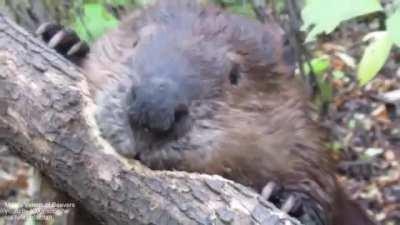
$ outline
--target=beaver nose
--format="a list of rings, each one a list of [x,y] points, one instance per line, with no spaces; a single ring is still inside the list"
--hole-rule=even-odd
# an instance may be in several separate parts
[[[181,121],[186,117],[189,115],[189,111],[187,105],[185,104],[180,104],[175,108],[174,115],[174,121],[175,123],[179,123]]]
[[[131,125],[146,128],[153,132],[168,132],[175,126],[183,121],[189,114],[187,99],[179,89],[179,85],[173,81],[168,79],[154,79],[144,83],[133,92],[132,100],[129,104],[129,117]]]

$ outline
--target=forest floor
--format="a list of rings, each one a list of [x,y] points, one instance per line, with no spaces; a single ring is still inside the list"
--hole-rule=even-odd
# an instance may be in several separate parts
[[[384,225],[400,225],[400,65],[400,49],[393,49],[389,59],[376,78],[362,88],[358,86],[356,77],[357,71],[356,63],[360,60],[366,45],[362,40],[363,36],[375,27],[377,23],[365,23],[357,21],[348,23],[331,36],[318,43],[313,54],[317,56],[327,57],[330,61],[331,69],[323,75],[333,87],[333,96],[323,123],[330,129],[332,138],[330,146],[333,154],[339,161],[338,170],[340,179],[353,198],[357,200],[372,213],[374,217]]]

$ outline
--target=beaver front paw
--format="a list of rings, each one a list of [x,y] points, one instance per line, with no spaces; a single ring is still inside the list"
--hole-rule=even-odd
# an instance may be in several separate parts
[[[328,225],[328,220],[327,216],[319,204],[305,193],[296,191],[289,190],[285,190],[285,187],[282,186],[272,181],[271,181],[263,188],[262,193],[262,197],[271,202],[283,211],[296,218],[303,224],[308,225]]]
[[[89,51],[89,47],[86,42],[81,40],[76,33],[76,32],[69,28],[65,28],[59,24],[51,22],[41,24],[35,33],[42,38],[50,47],[56,50],[56,51],[75,63],[79,63],[87,54]]]

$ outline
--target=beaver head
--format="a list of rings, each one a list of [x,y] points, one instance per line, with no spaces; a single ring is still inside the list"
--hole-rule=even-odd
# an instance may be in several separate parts
[[[119,83],[130,83],[125,92],[126,119],[124,123],[129,126],[131,137],[129,151],[123,150],[127,154],[143,160],[153,152],[174,151],[188,151],[200,148],[215,148],[221,138],[233,138],[233,133],[241,133],[242,138],[253,138],[258,128],[266,129],[265,124],[260,123],[264,112],[271,109],[263,103],[274,87],[271,83],[275,76],[289,76],[293,73],[294,63],[292,50],[289,46],[281,29],[273,24],[265,25],[252,20],[224,13],[215,8],[203,8],[186,0],[175,5],[171,3],[158,6],[156,11],[146,13],[152,17],[146,19],[146,25],[139,28],[137,41],[133,49],[132,57],[127,57],[123,63],[130,74],[126,79],[119,78]],[[165,169],[165,165],[158,166]],[[263,136],[262,132],[256,135]]]

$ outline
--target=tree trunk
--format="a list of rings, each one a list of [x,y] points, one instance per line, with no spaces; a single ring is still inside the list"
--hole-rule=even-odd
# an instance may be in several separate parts
[[[55,22],[63,22],[68,19],[69,9],[71,9],[72,5],[70,0],[50,0],[52,1],[44,0],[0,0],[0,12],[4,13],[10,17],[20,25],[26,29],[31,32],[35,30],[42,23],[50,21]]]
[[[249,189],[219,177],[179,172],[152,171],[135,161],[129,161],[118,156],[113,149],[101,136],[94,118],[96,107],[89,96],[87,83],[80,71],[69,62],[0,14],[0,141],[7,143],[14,153],[37,168],[48,177],[58,189],[64,191],[104,224],[115,225],[140,224],[180,224],[184,225],[197,224],[235,224],[239,225],[262,224],[284,224],[300,224],[277,209],[270,203],[263,200],[255,193]]]

